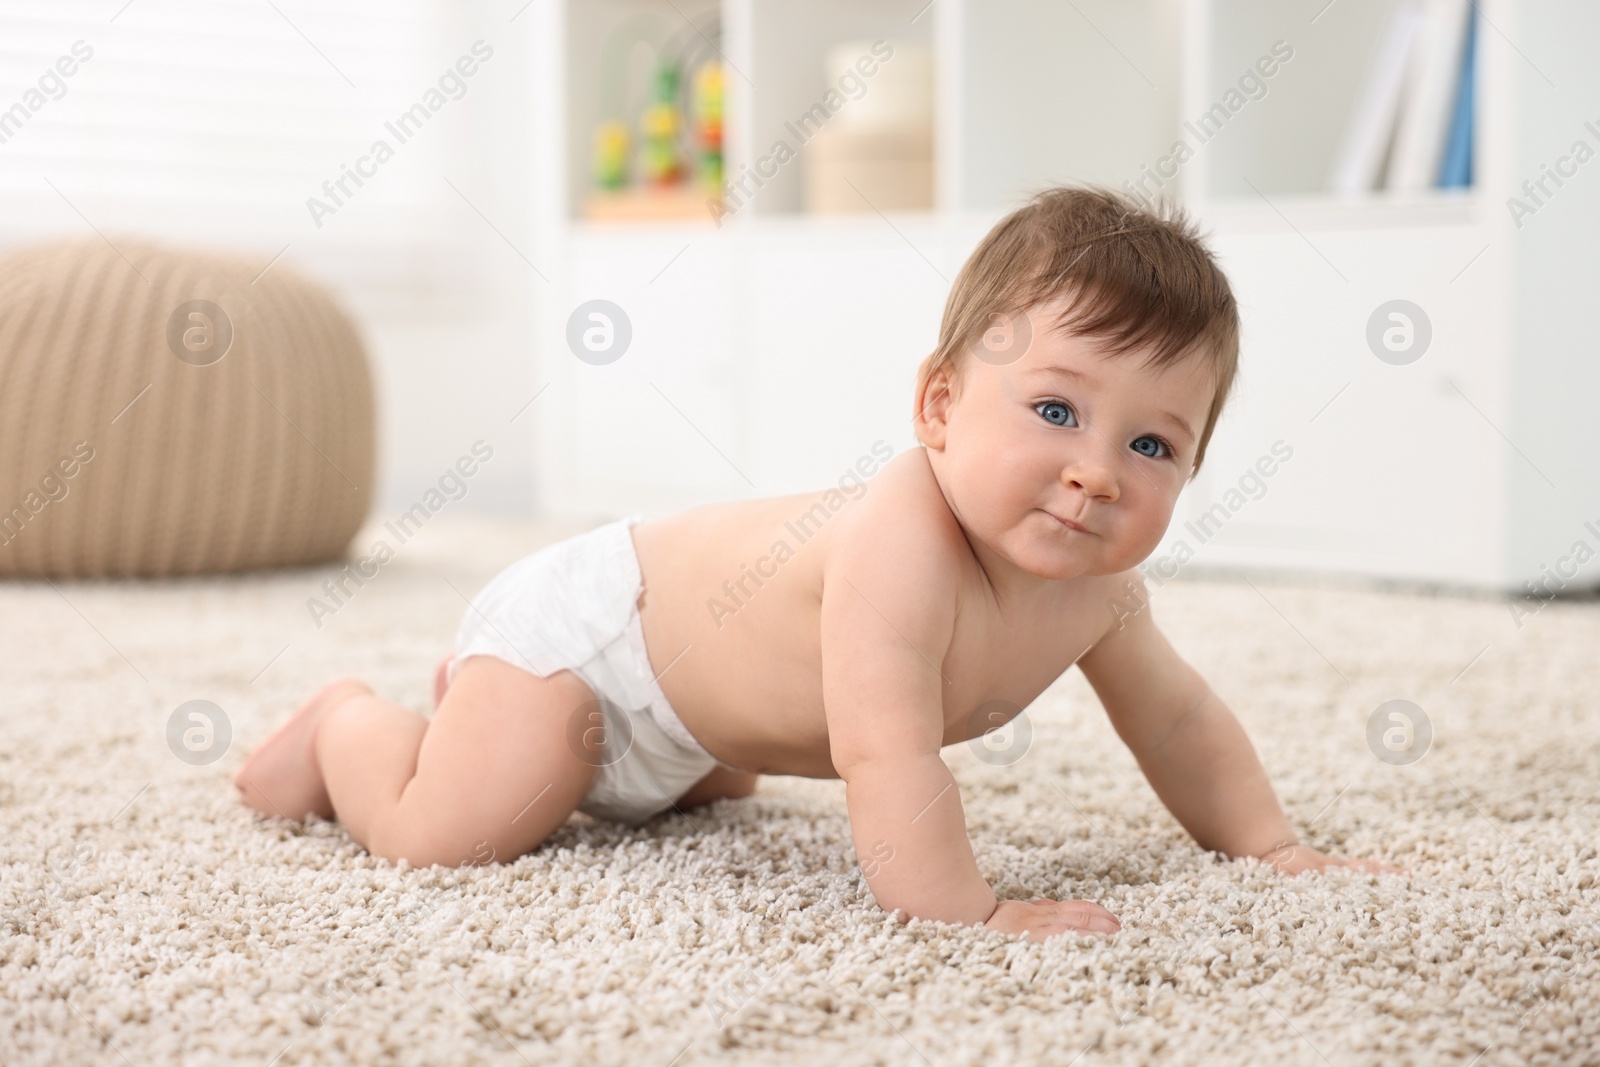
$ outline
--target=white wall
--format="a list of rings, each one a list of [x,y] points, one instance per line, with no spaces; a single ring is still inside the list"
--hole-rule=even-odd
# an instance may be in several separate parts
[[[378,476],[374,515],[406,508],[480,437],[497,449],[454,510],[527,513],[535,498],[531,411],[512,425],[508,419],[532,393],[530,294],[539,281],[528,206],[531,166],[526,128],[529,78],[527,36],[502,3],[358,0],[334,10],[290,0],[272,6],[222,0],[131,5],[112,22],[104,4],[66,0],[26,14],[0,12],[0,110],[17,101],[56,55],[81,38],[93,49],[60,98],[51,100],[0,146],[0,253],[51,238],[151,239],[243,254],[323,281],[352,316],[368,345],[379,405]],[[480,38],[495,50],[447,103],[346,203],[317,226],[305,202],[386,134],[382,121],[404,111]]]

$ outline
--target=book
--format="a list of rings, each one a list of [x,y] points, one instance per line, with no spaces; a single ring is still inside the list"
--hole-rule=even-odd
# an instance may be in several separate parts
[[[1449,133],[1438,176],[1438,186],[1446,188],[1466,187],[1472,185],[1472,162],[1474,138],[1474,116],[1477,21],[1475,10],[1469,17]]]
[[[1378,188],[1383,176],[1383,168],[1394,140],[1408,62],[1426,18],[1420,3],[1404,1],[1393,10],[1380,48],[1368,70],[1364,90],[1347,128],[1331,180],[1332,192],[1346,195],[1358,195]]]
[[[1432,187],[1438,179],[1452,125],[1472,0],[1427,0],[1421,32],[1413,49],[1397,129],[1394,156],[1384,184],[1393,190],[1418,191]]]

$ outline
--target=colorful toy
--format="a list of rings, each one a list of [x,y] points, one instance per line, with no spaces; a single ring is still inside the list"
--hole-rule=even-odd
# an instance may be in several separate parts
[[[707,24],[670,25],[658,17],[641,15],[623,19],[608,33],[600,59],[601,115],[606,117],[593,128],[590,190],[582,208],[585,218],[607,220],[697,217],[718,199],[724,178],[724,70],[714,53],[713,40],[721,35],[719,20],[713,16]]]
[[[673,62],[666,61],[657,69],[654,98],[644,109],[640,121],[641,141],[639,159],[639,173],[644,182],[657,187],[675,185],[682,181],[684,174],[679,138],[682,122],[678,104],[679,70]]]
[[[721,64],[714,60],[708,60],[696,69],[693,81],[694,92],[693,111],[695,119],[698,150],[697,178],[704,187],[713,190],[721,188],[723,177],[723,97],[724,79]]]
[[[625,124],[616,120],[606,120],[595,129],[593,149],[594,182],[597,188],[613,191],[625,188],[629,181],[628,167],[629,135]]]

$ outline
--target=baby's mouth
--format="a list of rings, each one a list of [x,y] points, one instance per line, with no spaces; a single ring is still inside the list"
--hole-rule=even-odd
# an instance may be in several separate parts
[[[1058,516],[1051,512],[1045,510],[1045,513],[1065,528],[1077,532],[1085,534],[1090,534],[1093,532],[1078,522]]]

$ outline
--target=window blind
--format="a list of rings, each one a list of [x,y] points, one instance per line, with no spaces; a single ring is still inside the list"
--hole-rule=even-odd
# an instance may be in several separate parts
[[[0,0],[0,238],[8,242],[37,233],[97,229],[114,242],[119,234],[142,234],[259,251],[264,263],[286,245],[300,258],[355,272],[365,284],[406,290],[462,283],[469,253],[463,203],[443,177],[470,149],[463,97],[479,88],[492,61],[477,65],[478,79],[457,76],[429,100],[447,102],[424,123],[393,127],[471,47],[476,35],[457,10],[442,0],[346,0],[335,6],[290,0]],[[379,167],[371,162],[371,148],[386,139],[394,154]],[[359,185],[347,176],[352,167],[371,172]],[[332,211],[310,208],[313,197]],[[401,144],[391,129],[411,135]]]

